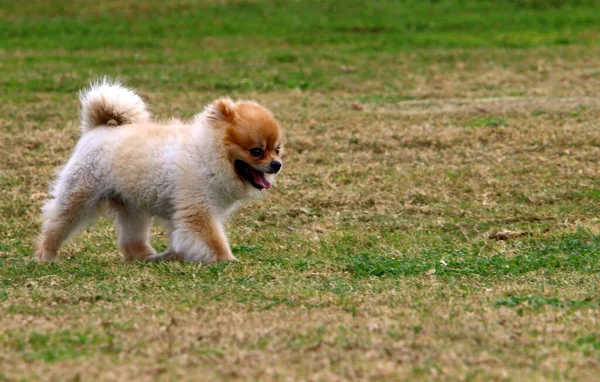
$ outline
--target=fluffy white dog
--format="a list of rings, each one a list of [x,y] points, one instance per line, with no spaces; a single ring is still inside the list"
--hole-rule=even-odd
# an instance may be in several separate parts
[[[61,170],[51,193],[52,197],[43,208],[44,221],[36,255],[41,262],[54,260],[62,243],[81,226],[92,222],[102,205],[107,205],[116,212],[116,223],[118,231],[118,245],[126,260],[143,259],[151,260],[174,259],[206,263],[234,259],[226,238],[223,225],[230,214],[242,201],[255,198],[271,186],[282,167],[281,128],[270,112],[255,102],[247,101],[235,102],[228,98],[218,99],[209,105],[188,124],[174,120],[166,124],[153,123],[142,99],[131,90],[118,83],[105,79],[94,84],[80,95],[82,111],[82,135],[70,159]],[[157,254],[148,242],[152,215],[166,220],[170,235],[170,246],[166,252]]]

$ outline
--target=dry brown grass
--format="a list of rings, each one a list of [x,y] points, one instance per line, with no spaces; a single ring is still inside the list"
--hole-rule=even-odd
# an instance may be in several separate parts
[[[588,309],[572,312],[556,309],[535,310],[526,308],[523,314],[510,307],[494,307],[493,302],[507,293],[538,294],[537,280],[532,276],[516,288],[514,282],[496,283],[490,288],[475,284],[469,296],[434,276],[409,280],[399,280],[385,292],[349,298],[358,308],[356,312],[347,312],[334,305],[316,308],[281,308],[266,310],[248,310],[248,305],[224,302],[180,311],[171,303],[153,301],[150,305],[137,303],[118,306],[111,302],[80,301],[59,315],[46,317],[27,314],[13,314],[0,320],[6,333],[20,333],[23,327],[36,328],[36,332],[88,331],[110,339],[107,343],[85,347],[99,353],[90,358],[67,360],[56,363],[22,361],[18,355],[31,353],[34,349],[9,347],[3,357],[11,376],[26,375],[34,379],[59,380],[78,378],[100,380],[128,379],[151,380],[158,378],[193,380],[231,379],[262,380],[296,379],[327,380],[433,377],[445,379],[496,379],[515,378],[517,374],[526,379],[574,378],[591,381],[598,366],[598,360],[571,345],[572,338],[597,330],[598,311]],[[560,288],[558,295],[574,298],[585,295],[580,288],[598,288],[591,280],[578,287]],[[12,334],[5,337],[5,342],[25,339],[24,335]],[[113,355],[109,346],[120,348],[118,356]],[[328,304],[326,300],[318,299],[319,304]]]

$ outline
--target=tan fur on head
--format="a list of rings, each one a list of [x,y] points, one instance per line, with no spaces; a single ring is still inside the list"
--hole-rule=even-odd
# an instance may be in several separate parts
[[[175,120],[165,124],[153,124],[143,102],[134,92],[118,83],[103,79],[81,94],[83,134],[68,162],[62,169],[52,191],[52,197],[43,209],[44,222],[36,256],[40,260],[53,260],[63,242],[81,226],[93,220],[102,205],[106,204],[117,213],[116,222],[119,234],[118,245],[126,259],[168,260],[177,259],[207,263],[234,259],[228,244],[223,225],[227,218],[243,201],[255,198],[271,186],[281,168],[281,128],[267,109],[252,101],[235,102],[229,98],[222,98],[213,102],[188,125]],[[166,253],[156,254],[149,242],[151,219],[154,215],[167,221],[171,242]]]

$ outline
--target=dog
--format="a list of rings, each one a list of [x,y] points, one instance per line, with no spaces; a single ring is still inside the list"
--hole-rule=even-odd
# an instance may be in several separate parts
[[[188,123],[173,120],[167,123],[153,122],[144,102],[134,91],[118,82],[104,78],[90,84],[89,88],[80,92],[82,134],[69,160],[60,171],[51,191],[51,197],[42,208],[43,225],[35,254],[38,261],[52,261],[56,259],[60,245],[82,226],[91,224],[105,205],[115,212],[119,247],[124,261],[139,260],[177,260],[206,263],[234,260],[223,226],[231,213],[245,201],[260,198],[274,183],[277,175],[282,169],[282,129],[270,111],[253,101],[234,101],[229,98],[220,98],[211,103]],[[168,250],[158,254],[149,243],[151,221],[156,216],[165,222],[170,239]]]

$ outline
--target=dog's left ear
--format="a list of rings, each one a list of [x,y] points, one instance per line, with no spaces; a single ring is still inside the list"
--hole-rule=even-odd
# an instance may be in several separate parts
[[[206,110],[208,118],[216,121],[220,121],[228,123],[234,123],[236,116],[235,108],[235,104],[233,100],[229,98],[220,98],[212,103]]]

